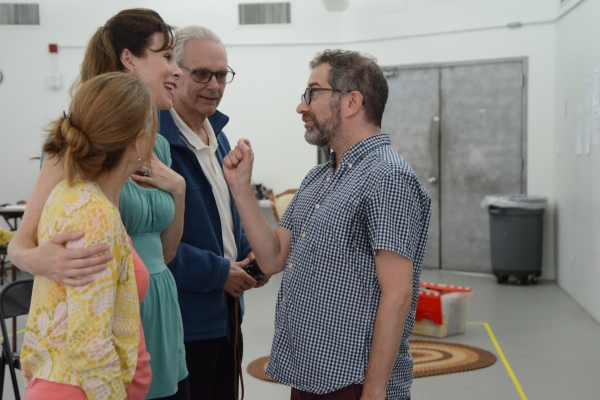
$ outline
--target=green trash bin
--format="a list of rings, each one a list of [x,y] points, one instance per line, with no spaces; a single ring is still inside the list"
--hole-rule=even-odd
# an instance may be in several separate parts
[[[497,278],[498,283],[503,283],[508,281],[510,277],[516,277],[518,284],[537,283],[538,278],[541,274],[543,243],[543,219],[546,203],[546,198],[538,196],[517,195],[495,195],[487,196],[482,205],[487,207],[490,219],[490,240],[492,272]]]

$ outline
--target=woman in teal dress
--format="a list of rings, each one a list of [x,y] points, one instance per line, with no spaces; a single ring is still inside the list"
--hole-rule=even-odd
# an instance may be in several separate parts
[[[143,166],[126,184],[119,198],[121,217],[137,251],[149,270],[150,285],[140,311],[153,378],[147,399],[189,400],[188,376],[183,339],[183,328],[174,278],[166,265],[175,255],[182,234],[185,190],[185,180],[167,166],[171,163],[169,146],[164,138],[158,135],[151,162]],[[144,9],[131,9],[119,12],[98,29],[89,42],[81,68],[79,80],[71,90],[77,90],[78,84],[104,73],[119,71],[135,73],[153,94],[158,109],[172,109],[173,91],[182,72],[175,63],[172,30],[155,11]],[[80,239],[84,232],[69,232],[55,236],[38,247],[35,238],[43,206],[55,185],[64,179],[64,170],[54,159],[42,160],[42,167],[19,230],[12,240],[9,250],[11,261],[21,269],[67,285],[78,286],[89,284],[94,280],[94,274],[105,269],[104,263],[110,260],[110,255],[105,254],[109,247],[101,244],[84,249],[65,249],[64,243]]]
[[[150,283],[146,297],[141,306],[140,314],[146,338],[147,351],[151,356],[150,364],[152,369],[153,377],[148,399],[164,398],[173,394],[178,389],[172,385],[188,375],[185,360],[185,350],[183,346],[183,329],[175,281],[164,260],[161,234],[171,225],[176,209],[172,194],[154,187],[144,187],[129,179],[121,193],[120,200],[121,217],[134,246],[147,268],[150,275]],[[158,135],[154,149],[154,153],[163,164],[170,167],[171,161],[169,144],[164,137]],[[168,179],[167,173],[171,170],[154,161],[149,174],[155,182],[161,174]],[[139,181],[143,179],[139,174],[133,177]],[[178,359],[179,363],[171,362]]]

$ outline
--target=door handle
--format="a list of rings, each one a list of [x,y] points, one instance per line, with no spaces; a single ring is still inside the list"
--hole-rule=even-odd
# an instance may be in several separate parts
[[[437,178],[433,176],[429,178],[428,177],[428,182],[434,184],[438,183],[437,182]]]

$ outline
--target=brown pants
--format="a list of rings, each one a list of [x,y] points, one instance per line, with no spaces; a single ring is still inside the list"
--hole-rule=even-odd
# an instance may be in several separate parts
[[[291,395],[291,400],[360,400],[362,395],[362,391],[363,385],[354,384],[333,392],[325,394],[315,394],[307,392],[302,391],[292,388]]]

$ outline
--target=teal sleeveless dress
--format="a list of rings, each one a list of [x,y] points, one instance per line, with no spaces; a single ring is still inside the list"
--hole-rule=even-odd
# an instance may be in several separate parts
[[[164,261],[160,233],[170,225],[175,213],[175,204],[170,194],[159,189],[142,187],[136,184],[129,178],[120,195],[120,207],[121,217],[135,249],[148,269],[150,276],[150,282],[147,294],[141,306],[140,313],[145,335],[147,350],[151,357],[150,363],[153,377],[147,399],[171,396],[178,391],[178,382],[188,377],[183,338],[183,328],[175,280]],[[153,151],[163,163],[170,167],[171,161],[169,144],[164,137],[158,135]]]

